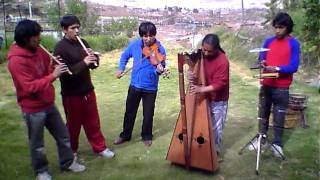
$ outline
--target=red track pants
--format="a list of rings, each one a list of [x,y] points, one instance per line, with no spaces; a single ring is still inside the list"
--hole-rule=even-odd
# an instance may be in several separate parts
[[[67,122],[67,127],[69,132],[72,151],[77,153],[79,141],[79,136],[81,128],[81,124],[83,127],[86,135],[90,144],[91,144],[93,151],[97,153],[101,152],[106,149],[105,140],[100,128],[100,121],[97,106],[95,92],[91,90],[87,95],[83,96],[63,96],[63,104],[66,116]]]

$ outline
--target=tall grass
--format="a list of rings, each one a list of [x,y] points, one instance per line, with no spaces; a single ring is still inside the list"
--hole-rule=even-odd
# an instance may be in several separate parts
[[[13,41],[13,35],[8,35],[7,38],[7,43],[6,40],[3,36],[2,49],[0,51],[0,64],[4,62],[5,62],[7,56],[8,50]],[[7,47],[6,48],[6,43],[9,46]]]
[[[128,39],[127,37],[123,36],[114,36],[102,35],[98,35],[96,36],[84,36],[83,38],[88,42],[92,49],[93,49],[96,51],[107,52],[112,50],[121,48],[127,45],[129,40]]]

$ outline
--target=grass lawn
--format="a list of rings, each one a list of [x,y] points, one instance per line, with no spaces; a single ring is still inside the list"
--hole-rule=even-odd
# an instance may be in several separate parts
[[[171,165],[165,158],[180,108],[179,101],[178,76],[176,66],[176,50],[169,50],[168,58],[171,69],[171,76],[169,80],[160,79],[159,89],[154,119],[154,139],[153,144],[150,148],[146,148],[141,141],[140,136],[142,113],[140,107],[137,118],[131,142],[116,146],[111,143],[118,135],[122,127],[125,104],[130,75],[127,75],[118,81],[114,75],[117,70],[117,61],[121,52],[117,50],[112,52],[105,54],[100,68],[92,72],[93,83],[96,90],[102,129],[109,147],[115,151],[116,155],[114,159],[106,159],[96,156],[92,151],[82,130],[79,149],[80,158],[84,160],[88,170],[80,174],[72,173],[61,173],[58,166],[56,149],[54,141],[47,130],[45,134],[46,146],[48,155],[50,172],[55,179],[81,179],[85,180],[102,179],[298,179],[319,179],[320,171],[320,155],[319,151],[320,137],[319,110],[320,98],[316,88],[311,88],[300,82],[294,82],[291,92],[300,92],[309,96],[309,102],[306,114],[310,128],[306,129],[299,127],[292,129],[286,129],[284,135],[284,152],[288,158],[284,161],[274,158],[269,150],[262,154],[260,168],[260,176],[255,175],[255,153],[246,151],[241,155],[237,155],[240,148],[248,142],[257,132],[257,102],[258,84],[256,79],[251,78],[252,74],[245,66],[231,59],[231,85],[228,118],[224,131],[223,146],[223,153],[224,161],[221,165],[219,171],[212,174],[198,170],[189,171],[181,167]],[[21,116],[20,110],[17,105],[10,77],[6,69],[6,64],[0,64],[0,173],[0,179],[8,180],[15,179],[34,179],[30,159],[25,126]],[[61,96],[59,94],[59,83],[56,82],[57,97],[56,102],[62,114]]]

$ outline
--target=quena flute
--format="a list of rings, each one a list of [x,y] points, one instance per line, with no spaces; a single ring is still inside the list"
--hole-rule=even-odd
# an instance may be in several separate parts
[[[80,37],[78,36],[76,36],[77,40],[78,40],[82,47],[89,56],[90,54],[87,48],[84,44]],[[97,63],[94,63],[95,66],[98,66]]]
[[[53,59],[56,63],[60,65],[61,64],[62,64],[59,60],[55,59],[57,58],[51,54],[45,47],[40,44],[39,46]],[[72,73],[69,69],[67,70],[68,74],[72,75]]]

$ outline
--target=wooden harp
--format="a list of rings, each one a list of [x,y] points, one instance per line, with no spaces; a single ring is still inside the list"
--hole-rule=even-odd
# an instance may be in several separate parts
[[[170,161],[174,164],[184,165],[188,169],[191,167],[205,170],[213,172],[218,169],[218,165],[217,156],[214,145],[214,136],[212,128],[211,115],[209,107],[209,103],[204,94],[189,94],[189,87],[187,88],[187,92],[185,92],[184,74],[184,64],[188,65],[196,76],[195,85],[205,85],[205,81],[203,61],[201,49],[196,52],[191,54],[186,54],[178,53],[179,84],[181,109],[177,120],[175,128],[167,154],[166,159]]]

